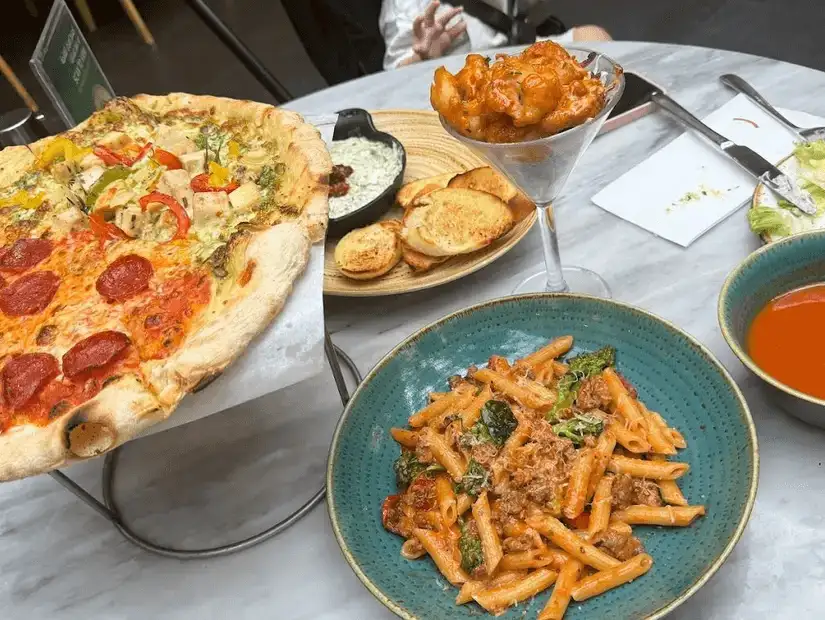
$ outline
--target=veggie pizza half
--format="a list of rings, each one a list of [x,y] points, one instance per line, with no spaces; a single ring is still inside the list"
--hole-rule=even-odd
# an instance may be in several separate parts
[[[310,246],[324,237],[327,220],[327,180],[331,164],[319,133],[296,114],[262,104],[205,96],[174,94],[116,99],[76,128],[26,147],[11,147],[0,152],[0,480],[36,474],[108,451],[169,416],[184,396],[217,376],[279,312],[307,262]]]

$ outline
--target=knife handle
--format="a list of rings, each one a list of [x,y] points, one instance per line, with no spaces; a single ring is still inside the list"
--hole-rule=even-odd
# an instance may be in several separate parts
[[[654,92],[651,96],[652,100],[687,126],[697,131],[718,146],[721,147],[730,141],[726,138],[709,127],[675,101],[670,97],[661,92]]]
[[[720,81],[727,86],[745,95],[764,110],[770,114],[781,123],[795,132],[799,131],[800,127],[790,121],[775,108],[757,91],[745,80],[737,75],[733,74],[725,74],[720,77]]]

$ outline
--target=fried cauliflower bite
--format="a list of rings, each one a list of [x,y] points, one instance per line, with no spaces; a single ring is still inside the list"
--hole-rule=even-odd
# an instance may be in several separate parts
[[[582,123],[596,115],[604,107],[606,90],[600,80],[594,77],[560,46],[550,40],[534,44],[517,56],[499,54],[494,62],[478,54],[469,54],[463,68],[454,75],[441,66],[436,70],[431,90],[431,104],[450,125],[463,135],[482,141],[502,143],[528,140],[554,134]]]

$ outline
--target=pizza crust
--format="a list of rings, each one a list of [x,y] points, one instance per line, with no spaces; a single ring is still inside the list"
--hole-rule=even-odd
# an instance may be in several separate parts
[[[243,352],[251,341],[269,325],[282,308],[292,289],[293,284],[304,270],[308,261],[311,244],[306,229],[297,222],[277,225],[256,235],[243,250],[244,254],[239,262],[244,265],[254,260],[255,268],[248,283],[242,287],[236,283],[231,291],[224,299],[235,297],[235,302],[229,308],[191,334],[176,353],[166,359],[144,365],[149,382],[163,407],[175,407],[186,394],[194,390],[219,373]]]
[[[124,375],[120,379],[109,384],[93,398],[69,411],[44,426],[28,424],[14,426],[0,434],[0,480],[11,480],[37,474],[68,465],[74,462],[95,457],[135,437],[151,426],[167,418],[171,411],[163,409],[152,393],[133,375]]]

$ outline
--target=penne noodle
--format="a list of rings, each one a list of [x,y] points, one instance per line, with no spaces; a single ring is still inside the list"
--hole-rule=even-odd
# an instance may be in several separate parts
[[[427,425],[431,426],[437,430],[442,429],[446,424],[446,418],[451,416],[460,415],[463,410],[471,403],[474,397],[472,392],[464,392],[457,397],[443,413],[427,421]]]
[[[588,531],[588,539],[592,541],[596,536],[604,531],[608,528],[611,514],[613,476],[604,476],[598,484],[592,500]]]
[[[463,515],[463,514],[472,507],[473,500],[470,496],[465,493],[459,494],[456,499],[456,509],[459,516]]]
[[[416,428],[424,426],[429,421],[444,414],[455,402],[461,395],[454,391],[447,394],[447,395],[432,402],[408,418],[408,423],[411,427]]]
[[[644,478],[654,480],[673,480],[677,479],[686,473],[689,469],[689,465],[685,463],[666,461],[649,461],[635,458],[631,458],[617,455],[612,457],[608,464],[608,470],[615,473],[624,473],[637,478]]]
[[[519,402],[523,405],[535,409],[546,409],[553,405],[555,398],[555,394],[543,386],[535,382],[530,382],[533,384],[530,389],[490,369],[479,369],[474,373],[473,378],[492,385],[499,390]]]
[[[390,431],[391,435],[395,441],[401,445],[410,449],[415,449],[418,442],[418,432],[399,428],[391,428]]]
[[[553,557],[549,554],[541,554],[539,550],[532,549],[526,551],[504,554],[498,566],[499,570],[519,570],[544,567],[553,564]]]
[[[595,573],[578,581],[572,589],[572,596],[575,601],[580,602],[628,582],[644,574],[651,568],[653,561],[649,555],[643,553],[632,558],[611,569]]]
[[[680,506],[687,506],[688,502],[682,493],[677,483],[672,480],[659,480],[658,484],[660,491],[661,497],[666,504]],[[653,460],[664,461],[667,459],[662,455],[654,455]]]
[[[560,377],[567,373],[568,369],[569,369],[568,365],[564,363],[557,360],[553,360],[552,365],[554,372],[557,377]]]
[[[588,485],[588,489],[587,496],[588,500],[593,497],[596,487],[598,483],[604,475],[616,445],[616,439],[609,426],[600,436],[594,449],[594,463],[590,481]]]
[[[552,548],[545,548],[537,551],[537,558],[543,561],[546,559],[550,561],[547,565],[557,570],[561,569],[567,561],[571,559],[569,555],[560,549]]]
[[[479,394],[473,398],[467,406],[462,409],[461,416],[463,425],[465,429],[469,429],[477,422],[481,415],[481,411],[485,403],[492,399],[492,392],[488,383],[486,384]]]
[[[424,442],[427,447],[429,447],[436,461],[445,468],[447,472],[456,482],[461,480],[466,469],[462,457],[451,448],[443,436],[437,433],[431,427],[424,427],[419,434],[419,439]]]
[[[608,525],[608,529],[616,532],[622,535],[627,536],[632,535],[632,530],[631,526],[618,520],[616,520],[614,515],[612,515]]]
[[[650,412],[651,417],[657,421],[662,429],[664,434],[676,448],[681,449],[687,448],[687,444],[684,438],[680,432],[674,428],[668,427],[667,423],[661,415],[656,412]]]
[[[640,428],[635,431],[628,430],[624,419],[619,418],[613,420],[609,426],[616,439],[617,443],[630,452],[641,454],[648,453],[651,449],[651,445],[641,433],[642,429]]]
[[[537,620],[562,620],[572,596],[572,590],[579,578],[580,573],[583,567],[582,563],[574,558],[570,558],[564,565],[559,572],[552,594],[546,605],[538,615]]]
[[[558,576],[557,572],[544,568],[539,568],[519,580],[485,589],[473,595],[473,599],[487,611],[494,614],[538,594],[553,584]]]
[[[646,420],[648,429],[647,438],[650,444],[652,453],[672,455],[677,453],[676,449],[665,432],[667,429],[660,424],[651,414],[651,413],[641,401],[637,401],[637,405],[644,416]]]
[[[567,528],[556,518],[549,516],[528,518],[528,524],[545,536],[571,556],[598,570],[604,570],[620,565],[619,561],[584,541],[578,536]]]
[[[615,410],[626,422],[626,427],[630,430],[635,430],[639,428],[646,429],[645,420],[635,401],[630,395],[619,377],[612,368],[607,368],[602,372],[602,376],[607,383],[611,396],[612,404]]]
[[[548,360],[554,359],[568,352],[573,344],[573,337],[568,335],[556,338],[540,349],[526,356],[521,361],[533,367]]]
[[[431,530],[415,528],[412,533],[420,542],[444,577],[453,585],[459,585],[468,581],[468,575],[461,569],[453,543],[442,535]]]
[[[429,398],[430,402],[434,402],[443,398],[449,395],[451,393],[449,392],[432,392],[430,393],[429,394]]]
[[[697,506],[670,506],[656,507],[641,505],[635,505],[614,513],[616,519],[630,525],[653,525],[683,527],[690,525],[697,518],[705,514],[705,507],[701,505]]]
[[[435,486],[436,498],[442,522],[442,527],[447,528],[451,527],[457,520],[458,516],[456,498],[451,481],[447,476],[440,475],[435,478]]]
[[[485,566],[488,576],[493,574],[502,558],[503,553],[500,541],[497,533],[492,521],[492,517],[487,495],[487,491],[483,491],[477,498],[472,507],[472,512],[481,543],[484,559]]]
[[[592,474],[594,459],[593,449],[583,448],[578,451],[578,456],[574,464],[569,477],[569,481],[564,501],[563,514],[567,519],[575,519],[583,512],[587,497],[587,488]]]
[[[405,541],[402,545],[401,552],[401,556],[409,560],[417,559],[428,554],[417,538],[413,538]]]
[[[473,595],[487,588],[502,585],[523,579],[526,574],[525,571],[501,571],[492,579],[488,581],[471,580],[464,583],[461,588],[455,602],[459,605],[465,604],[473,600]]]

